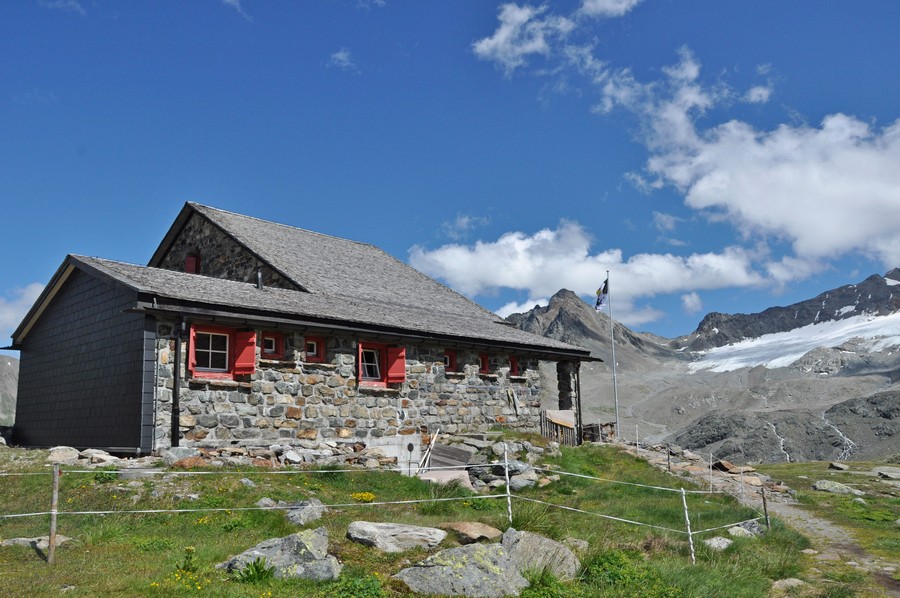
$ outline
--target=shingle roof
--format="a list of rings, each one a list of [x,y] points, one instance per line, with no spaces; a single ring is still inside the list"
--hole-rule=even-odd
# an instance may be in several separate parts
[[[135,291],[155,298],[161,302],[197,303],[237,313],[252,311],[289,319],[309,319],[320,322],[339,322],[364,328],[390,329],[400,334],[404,332],[431,335],[467,342],[479,341],[531,348],[536,351],[564,354],[589,359],[587,350],[519,330],[479,307],[480,317],[474,317],[474,312],[447,311],[431,306],[423,307],[383,300],[382,296],[350,296],[335,294],[311,293],[266,287],[261,290],[252,284],[130,264],[93,257],[69,256],[69,260],[82,267],[102,274]]]
[[[448,312],[482,318],[488,317],[500,321],[499,317],[444,285],[414,269],[373,245],[332,236],[234,213],[194,203],[188,203],[187,207],[203,215],[247,248],[299,286],[315,294],[364,298],[399,306],[418,307],[427,306],[429,311]]]

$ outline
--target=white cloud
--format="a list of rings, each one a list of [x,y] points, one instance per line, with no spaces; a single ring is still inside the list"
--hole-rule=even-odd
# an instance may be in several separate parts
[[[605,278],[607,271],[611,271],[610,287],[617,304],[616,318],[631,325],[652,321],[661,315],[657,310],[635,304],[638,300],[659,294],[762,284],[764,278],[752,270],[752,255],[739,248],[727,248],[720,253],[693,254],[685,257],[668,254],[637,254],[625,260],[617,248],[591,254],[591,237],[577,222],[563,221],[555,230],[545,229],[530,235],[520,232],[508,232],[494,241],[479,241],[471,245],[449,244],[430,251],[416,245],[409,250],[409,264],[426,274],[443,279],[453,288],[470,296],[494,294],[503,289],[527,291],[529,297],[548,297],[564,287],[586,298],[593,297],[597,287]],[[500,311],[521,307],[504,306]]]
[[[504,305],[495,311],[499,316],[504,318],[510,315],[510,314],[527,312],[535,307],[543,307],[549,304],[549,298],[541,298],[539,299],[530,299],[523,302],[522,303],[510,302]]]
[[[9,298],[0,297],[0,329],[6,340],[0,339],[0,343],[9,342],[9,337],[31,307],[44,288],[42,283],[32,283],[23,288],[16,288],[6,293]]]
[[[223,4],[234,9],[242,16],[249,21],[252,21],[252,17],[245,12],[241,4],[241,0],[221,0]]]
[[[681,296],[682,307],[687,314],[693,315],[699,313],[703,310],[703,303],[698,293],[692,292]]]
[[[749,103],[766,103],[770,98],[773,91],[771,87],[763,86],[754,86],[745,93],[744,100]]]
[[[473,51],[480,59],[496,62],[508,76],[518,67],[525,65],[529,56],[537,54],[545,56],[550,53],[550,39],[564,36],[574,28],[573,22],[567,18],[550,15],[543,16],[548,7],[519,6],[509,3],[501,6],[499,13],[499,26],[491,36],[474,42],[472,46]]]
[[[44,8],[55,9],[78,14],[82,16],[86,16],[86,12],[81,3],[76,0],[39,0],[38,5]]]
[[[674,230],[680,220],[682,219],[672,215],[654,211],[653,214],[653,220],[656,228],[661,231],[670,231]]]
[[[854,252],[879,259],[889,268],[900,264],[900,147],[900,120],[878,129],[852,116],[838,113],[827,116],[819,126],[783,124],[771,130],[761,130],[737,119],[702,129],[697,120],[712,106],[735,99],[735,93],[721,86],[710,88],[698,84],[700,65],[688,50],[682,50],[679,63],[666,69],[667,80],[644,85],[633,80],[627,72],[618,73],[603,92],[604,109],[620,106],[637,114],[642,122],[643,139],[650,153],[644,172],[630,177],[645,191],[671,185],[684,195],[686,205],[709,216],[732,223],[745,238],[778,238],[792,244],[794,260],[768,266],[773,275],[782,280],[814,272],[823,260]]]
[[[487,225],[490,221],[489,217],[458,214],[453,221],[443,223],[441,227],[442,232],[448,237],[454,240],[460,240],[466,237],[472,231],[478,227]]]
[[[356,65],[353,60],[350,49],[343,47],[331,55],[328,62],[328,66],[347,71],[352,71],[356,70]]]
[[[580,12],[589,16],[600,17],[620,17],[626,14],[642,1],[640,0],[583,0]]]

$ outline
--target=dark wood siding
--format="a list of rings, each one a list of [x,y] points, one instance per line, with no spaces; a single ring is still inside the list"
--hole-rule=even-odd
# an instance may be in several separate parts
[[[148,423],[147,404],[153,399],[143,396],[147,383],[147,353],[153,349],[152,339],[148,339],[143,316],[123,311],[134,305],[135,295],[76,269],[49,304],[22,344],[16,420],[13,441],[19,445],[41,447],[67,445],[80,448],[131,449],[150,446],[147,438],[142,438],[142,427]]]

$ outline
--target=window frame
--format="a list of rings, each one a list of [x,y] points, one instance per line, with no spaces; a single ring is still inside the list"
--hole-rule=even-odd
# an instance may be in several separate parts
[[[304,359],[306,362],[317,363],[321,363],[325,361],[325,345],[324,338],[313,336],[306,336],[304,339]],[[312,356],[309,352],[309,344],[314,344],[316,348],[316,352]]]
[[[274,359],[282,359],[284,356],[284,337],[283,333],[274,331],[263,331],[261,335],[261,356],[265,358]],[[266,340],[273,339],[273,350],[269,351],[266,346]]]
[[[456,351],[450,350],[445,350],[443,359],[445,372],[449,372],[453,373],[458,371],[457,355]]]
[[[405,347],[390,346],[385,344],[365,341],[358,341],[357,354],[357,379],[359,385],[364,386],[386,387],[390,385],[404,382],[406,378],[406,351]],[[363,376],[363,354],[374,350],[376,359],[374,364],[378,369],[378,377]]]
[[[490,374],[490,358],[489,354],[485,353],[481,353],[479,356],[479,374]]]
[[[188,357],[187,368],[193,378],[220,379],[233,379],[237,376],[252,374],[255,370],[256,364],[256,340],[257,336],[255,330],[241,330],[220,326],[197,323],[190,326]],[[216,336],[223,336],[227,338],[226,361],[226,368],[208,368],[197,365],[197,334]]]

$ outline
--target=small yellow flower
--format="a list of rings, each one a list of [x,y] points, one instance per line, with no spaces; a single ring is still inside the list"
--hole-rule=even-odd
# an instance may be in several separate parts
[[[373,493],[369,492],[357,492],[351,494],[351,498],[359,502],[366,503],[370,503],[374,501],[376,497]]]

